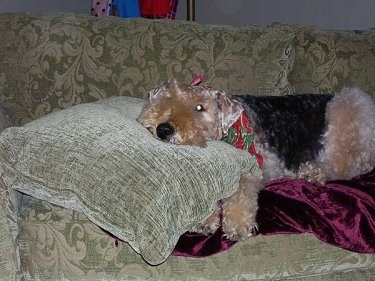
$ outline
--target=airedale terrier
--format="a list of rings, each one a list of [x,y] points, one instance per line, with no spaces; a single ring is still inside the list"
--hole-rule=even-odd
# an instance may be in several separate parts
[[[203,233],[210,233],[218,228],[220,220],[220,212],[222,212],[222,228],[228,238],[237,240],[252,236],[257,229],[255,218],[257,207],[257,195],[266,180],[284,177],[305,177],[310,180],[323,182],[332,179],[346,179],[371,170],[375,165],[375,105],[371,97],[357,88],[344,88],[340,93],[333,95],[327,94],[323,95],[305,94],[281,96],[233,96],[207,86],[179,85],[174,79],[154,88],[149,94],[149,101],[137,120],[156,137],[162,141],[174,144],[194,145],[204,147],[207,140],[224,140],[239,148],[246,149],[256,157],[263,172],[263,178],[256,178],[250,174],[242,175],[239,188],[231,197],[222,200],[221,205],[222,211],[218,208],[213,215],[200,225],[196,226],[193,230]]]

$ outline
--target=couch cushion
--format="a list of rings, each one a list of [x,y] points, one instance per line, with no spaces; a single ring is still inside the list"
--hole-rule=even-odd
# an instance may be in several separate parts
[[[338,92],[345,86],[352,86],[360,88],[375,97],[375,81],[373,74],[375,71],[375,29],[360,31],[344,31],[326,30],[313,27],[303,26],[297,26],[296,29],[297,34],[294,46],[296,54],[294,66],[288,78],[296,92],[305,93],[329,93]]]
[[[210,142],[206,148],[166,144],[157,140],[135,120],[144,104],[144,100],[127,97],[114,97],[98,102],[79,105],[48,115],[23,126],[8,128],[0,135],[0,169],[4,183],[10,189],[15,189],[35,197],[84,213],[95,223],[127,242],[151,264],[162,263],[172,251],[179,237],[195,224],[202,221],[212,213],[218,200],[228,196],[236,190],[242,173],[252,172],[257,176],[261,176],[255,158],[246,152],[219,141]]]
[[[8,110],[15,124],[21,125],[53,111],[76,104],[93,101],[114,95],[125,95],[145,98],[150,89],[164,81],[174,78],[184,83],[189,83],[197,74],[204,74],[206,82],[217,88],[239,92],[259,94],[284,94],[290,92],[287,75],[292,66],[294,53],[291,47],[294,31],[285,26],[267,27],[252,26],[239,28],[224,26],[208,26],[190,22],[140,19],[124,19],[113,17],[97,18],[86,15],[50,15],[46,16],[23,14],[0,14],[0,77],[4,82],[3,89]]]
[[[341,281],[359,281],[370,280],[375,274],[375,255],[350,252],[321,242],[313,234],[257,236],[237,244],[228,250],[213,256],[202,258],[191,258],[170,256],[163,264],[156,266],[150,266],[125,243],[120,242],[117,246],[114,238],[104,232],[81,213],[59,207],[43,201],[39,201],[29,207],[22,215],[19,220],[22,270],[25,280],[181,280],[258,280]]]

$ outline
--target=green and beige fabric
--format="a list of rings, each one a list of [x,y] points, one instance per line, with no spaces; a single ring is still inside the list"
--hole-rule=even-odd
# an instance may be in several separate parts
[[[0,137],[0,280],[317,280],[353,281],[371,280],[375,274],[375,256],[348,252],[325,244],[310,234],[261,236],[237,244],[229,250],[214,256],[199,259],[168,256],[178,236],[196,222],[205,218],[213,210],[215,199],[233,192],[241,172],[259,172],[250,156],[234,150],[225,143],[211,141],[207,148],[172,147],[156,141],[134,120],[145,102],[135,98],[146,98],[148,91],[161,82],[174,78],[183,83],[189,83],[195,75],[204,74],[206,83],[230,92],[249,94],[285,95],[295,92],[319,93],[337,91],[344,85],[357,86],[375,95],[375,80],[370,77],[374,72],[375,30],[357,32],[325,30],[306,26],[274,24],[265,27],[251,26],[237,28],[225,26],[206,26],[190,22],[138,19],[96,18],[85,15],[35,15],[14,13],[0,15],[0,101],[6,115],[2,121],[9,121],[16,127],[5,130]],[[109,230],[129,242],[116,243],[102,228]]]

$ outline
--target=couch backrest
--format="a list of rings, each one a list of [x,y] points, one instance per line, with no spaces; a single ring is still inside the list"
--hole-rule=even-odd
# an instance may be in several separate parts
[[[256,94],[290,94],[290,86],[287,80],[287,75],[293,64],[294,55],[292,45],[294,31],[287,26],[259,27],[255,26],[239,28],[224,26],[210,26],[182,21],[135,19],[124,19],[113,17],[99,18],[83,15],[55,15],[43,16],[24,14],[1,14],[0,19],[0,78],[3,83],[0,87],[6,108],[14,123],[20,125],[51,112],[83,102],[88,102],[114,95],[127,95],[146,98],[148,91],[160,83],[172,78],[188,84],[195,76],[202,73],[205,77],[205,83],[228,91]]]
[[[358,87],[375,97],[375,81],[374,77],[375,69],[375,29],[359,31],[348,31],[326,30],[310,26],[296,26],[296,35],[294,43],[295,59],[293,69],[289,75],[288,80],[293,86],[294,91],[302,93],[327,93],[338,92],[345,86],[353,86]]]
[[[273,24],[266,27],[252,26],[238,28],[226,26],[202,25],[196,23],[181,21],[137,19],[125,19],[114,17],[97,18],[86,15],[36,15],[12,13],[0,15],[0,100],[13,124],[21,125],[51,112],[77,104],[96,100],[115,95],[126,95],[146,98],[150,89],[169,79],[175,78],[182,83],[189,83],[196,75],[203,74],[205,83],[232,93],[286,95],[294,92],[303,93],[318,93],[337,92],[344,86],[358,86],[375,97],[375,79],[371,78],[375,70],[375,30],[357,31],[345,31],[325,30],[309,26]]]

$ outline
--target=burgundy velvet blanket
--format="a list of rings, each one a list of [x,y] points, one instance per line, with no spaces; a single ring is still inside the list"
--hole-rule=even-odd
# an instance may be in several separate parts
[[[362,253],[375,253],[375,169],[370,173],[356,177],[351,180],[338,180],[328,182],[324,185],[310,183],[304,180],[281,179],[268,182],[259,195],[259,210],[257,214],[257,220],[260,235],[268,235],[284,233],[312,233],[321,240],[329,244],[349,250]],[[224,238],[221,228],[209,237],[194,233],[186,233],[181,237],[174,250],[173,255],[178,256],[203,257],[218,253],[231,247],[235,243]]]

